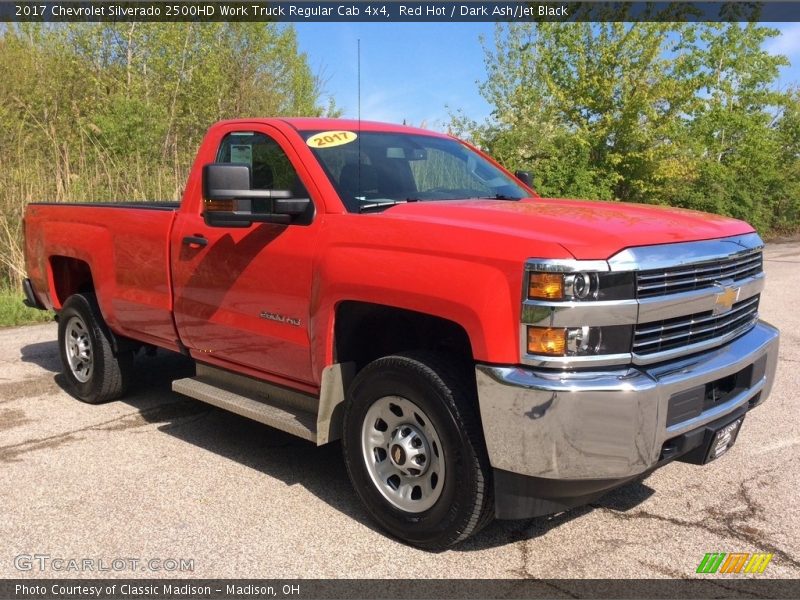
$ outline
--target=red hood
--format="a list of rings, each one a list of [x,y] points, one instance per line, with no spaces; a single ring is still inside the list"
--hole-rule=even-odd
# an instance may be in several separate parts
[[[550,199],[527,199],[518,202],[495,200],[468,200],[410,203],[397,206],[387,210],[385,215],[397,218],[439,222],[458,227],[465,227],[530,238],[534,240],[560,244],[578,259],[605,259],[628,247],[710,239],[753,232],[753,228],[745,222],[722,216],[684,209],[630,203]]]

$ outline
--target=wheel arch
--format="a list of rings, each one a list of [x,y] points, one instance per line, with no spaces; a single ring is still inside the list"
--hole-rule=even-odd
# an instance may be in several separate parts
[[[318,417],[318,429],[321,435],[318,443],[322,444],[339,439],[341,435],[344,403],[350,386],[357,373],[373,361],[386,356],[421,350],[441,353],[455,358],[464,368],[464,377],[471,380],[471,385],[475,385],[474,359],[471,341],[467,330],[456,321],[433,315],[389,305],[353,300],[345,300],[337,304],[334,313],[332,344],[333,363],[324,369],[321,378],[320,403]]]
[[[60,310],[70,296],[80,293],[95,293],[95,283],[90,264],[86,261],[79,258],[62,255],[52,255],[48,258],[51,295],[52,301],[55,309]]]
[[[415,350],[429,350],[447,353],[463,360],[473,361],[472,343],[465,327],[453,320],[430,314],[393,306],[369,302],[349,300],[338,303],[335,310],[333,340],[333,357],[336,362],[354,362],[357,371],[376,359],[385,356]]]

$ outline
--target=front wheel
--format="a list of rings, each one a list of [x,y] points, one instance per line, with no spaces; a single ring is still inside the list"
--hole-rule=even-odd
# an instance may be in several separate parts
[[[493,515],[491,474],[475,400],[474,384],[463,370],[439,354],[419,352],[381,358],[371,363],[360,372],[350,388],[344,417],[343,452],[351,481],[370,514],[389,533],[413,545],[430,550],[441,550],[474,534],[489,522]]]
[[[94,296],[90,294],[77,294],[70,297],[64,304],[59,314],[59,324],[58,333],[60,354],[69,390],[78,399],[91,404],[97,404],[118,398],[125,392],[131,377],[133,365],[133,353],[128,350],[115,354],[110,341],[110,336]]]

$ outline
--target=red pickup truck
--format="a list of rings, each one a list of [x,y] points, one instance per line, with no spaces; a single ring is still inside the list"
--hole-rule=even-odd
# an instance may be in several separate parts
[[[764,285],[761,239],[747,223],[719,216],[653,206],[539,198],[525,173],[510,174],[479,150],[444,134],[393,125],[342,120],[276,118],[226,121],[212,126],[201,146],[180,203],[30,204],[25,215],[28,304],[58,312],[60,354],[72,394],[92,404],[120,397],[132,379],[134,354],[155,347],[184,353],[196,361],[196,377],[174,380],[173,390],[324,445],[340,438],[351,482],[372,517],[389,533],[420,548],[441,549],[473,535],[493,518],[517,519],[559,512],[594,499],[675,459],[703,465],[725,453],[734,443],[746,413],[766,399],[772,386],[778,353],[778,330],[759,320],[759,295]]]

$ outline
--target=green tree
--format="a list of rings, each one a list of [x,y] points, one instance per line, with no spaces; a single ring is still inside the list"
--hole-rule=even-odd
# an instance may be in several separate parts
[[[670,204],[711,211],[747,219],[762,230],[797,225],[797,136],[792,135],[797,121],[797,97],[774,89],[781,65],[787,64],[784,57],[771,55],[762,47],[777,31],[758,24],[624,23],[498,24],[492,46],[484,39],[487,79],[479,85],[481,94],[494,106],[490,120],[479,124],[456,113],[450,128],[491,151],[510,168],[530,169],[541,194]]]
[[[779,141],[778,161],[784,175],[773,196],[773,215],[772,228],[777,232],[783,233],[795,231],[800,223],[800,90],[794,89],[787,94],[783,112],[777,124],[777,133]]]
[[[700,43],[691,52],[696,71],[695,81],[699,84],[693,110],[681,121],[683,137],[678,141],[689,150],[693,165],[693,176],[675,179],[665,191],[664,197],[672,204],[726,214],[748,220],[763,231],[771,229],[781,218],[776,211],[776,195],[788,182],[784,168],[780,128],[790,96],[775,89],[780,67],[789,63],[784,57],[770,55],[763,47],[765,41],[779,32],[754,23],[745,24],[707,24],[700,34]]]
[[[0,280],[18,281],[22,274],[20,217],[28,201],[65,201],[178,199],[198,144],[210,124],[223,118],[289,115],[316,116],[335,109],[320,104],[321,83],[310,69],[306,55],[299,50],[294,28],[277,24],[195,23],[79,23],[62,25],[22,24],[5,26],[0,33],[0,165],[5,177],[0,199]]]
[[[615,23],[562,25],[553,23],[497,25],[494,48],[486,48],[487,79],[479,90],[494,105],[493,122],[481,133],[499,157],[515,167],[532,168],[538,184],[547,194],[570,194],[603,198],[635,199],[652,189],[660,162],[675,151],[666,143],[675,117],[693,99],[687,85],[688,59],[679,52],[694,40],[695,26],[666,23],[645,23],[634,25]]]

